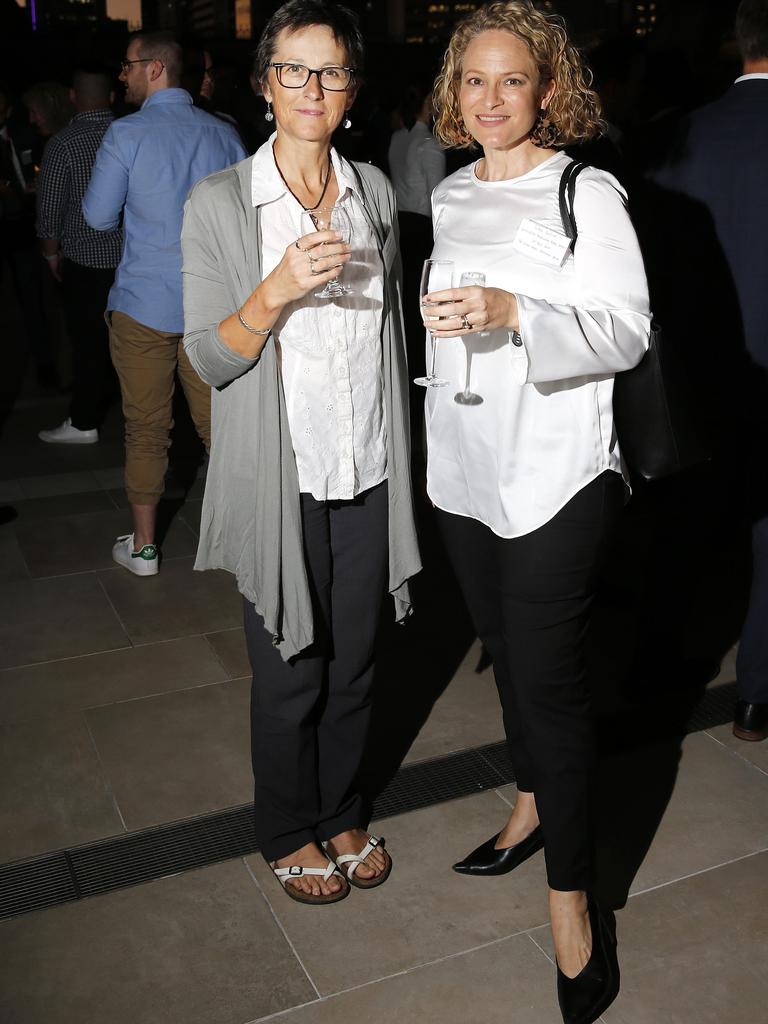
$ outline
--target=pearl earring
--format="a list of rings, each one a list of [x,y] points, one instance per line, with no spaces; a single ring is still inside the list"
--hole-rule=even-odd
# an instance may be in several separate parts
[[[267,110],[264,117],[267,122],[272,122],[274,119],[274,115],[272,111],[272,107],[271,102],[267,101]]]
[[[348,129],[352,126],[352,122],[348,116],[346,116],[343,122],[343,127],[344,129]]]

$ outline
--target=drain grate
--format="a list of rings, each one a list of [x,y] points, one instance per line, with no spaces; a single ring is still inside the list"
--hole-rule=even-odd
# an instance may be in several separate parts
[[[252,823],[252,808],[250,804],[184,821],[165,825],[36,858],[0,866],[0,918],[16,916],[149,881],[258,851]],[[498,787],[515,781],[506,746],[501,742],[403,766],[375,802],[373,820],[401,814]],[[731,722],[736,684],[727,684],[707,691],[689,719],[687,733]]]

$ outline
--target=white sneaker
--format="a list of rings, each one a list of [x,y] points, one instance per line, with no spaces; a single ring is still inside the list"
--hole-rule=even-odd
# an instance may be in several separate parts
[[[39,440],[49,443],[74,444],[96,444],[99,439],[98,429],[81,430],[72,426],[71,419],[67,418],[61,425],[50,430],[43,430],[38,433]]]
[[[115,562],[135,574],[141,576],[147,576],[156,575],[159,570],[159,560],[157,547],[153,544],[146,544],[138,551],[134,551],[134,534],[118,537],[112,551],[112,557]]]

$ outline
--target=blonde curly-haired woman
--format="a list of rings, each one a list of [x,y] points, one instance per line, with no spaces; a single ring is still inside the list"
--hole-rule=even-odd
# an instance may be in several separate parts
[[[592,809],[593,735],[583,647],[598,560],[626,495],[612,415],[613,374],[638,364],[648,346],[650,315],[643,264],[621,186],[608,174],[590,167],[578,177],[574,206],[579,238],[571,252],[559,212],[559,185],[571,159],[560,148],[600,132],[599,105],[588,72],[559,19],[537,11],[527,0],[488,3],[461,23],[452,37],[435,90],[436,134],[447,146],[482,147],[481,158],[444,180],[433,192],[434,259],[454,261],[454,285],[467,271],[485,274],[485,284],[428,293],[421,312],[436,344],[436,375],[451,385],[427,389],[428,492],[477,631],[492,659],[519,790],[516,806],[502,830],[454,867],[472,877],[507,873],[544,847],[560,1004],[565,1024],[591,1024],[619,990],[613,924],[593,900]]]

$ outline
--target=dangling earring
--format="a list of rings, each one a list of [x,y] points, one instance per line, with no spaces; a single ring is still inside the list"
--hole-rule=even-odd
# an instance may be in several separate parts
[[[267,110],[264,115],[265,120],[268,122],[272,122],[274,119],[274,115],[272,111],[272,106],[270,100],[267,103]]]
[[[536,121],[533,126],[530,133],[530,140],[533,145],[542,148],[551,148],[557,141],[559,137],[559,131],[555,124],[548,118],[546,109],[541,108],[538,113]]]
[[[349,129],[352,125],[351,119],[347,116],[346,116],[343,122],[343,128],[345,129]]]

